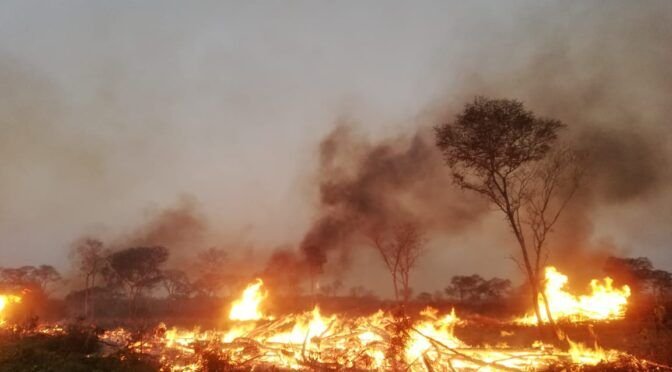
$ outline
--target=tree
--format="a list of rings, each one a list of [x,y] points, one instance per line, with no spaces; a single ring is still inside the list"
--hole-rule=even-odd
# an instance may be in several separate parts
[[[175,269],[163,271],[163,275],[162,282],[168,294],[168,297],[173,299],[183,297],[181,298],[188,297],[193,291],[193,287],[189,280],[187,274],[183,271]]]
[[[32,275],[34,282],[38,284],[39,287],[43,293],[47,293],[48,285],[61,280],[61,275],[53,266],[49,265],[41,265],[34,269]]]
[[[474,299],[477,297],[478,289],[485,281],[479,274],[474,274],[469,276],[453,276],[451,280],[451,285],[445,288],[445,293],[449,296],[457,298],[461,303],[468,299]]]
[[[111,269],[113,270],[114,276],[122,286],[126,289],[129,300],[129,310],[132,315],[135,311],[135,307],[137,300],[144,290],[152,288],[163,279],[162,272],[160,266],[168,259],[169,253],[165,247],[159,246],[151,246],[147,247],[133,247],[112,253],[108,258]]]
[[[643,293],[648,290],[657,298],[664,296],[672,291],[672,273],[663,270],[655,269],[649,259],[645,257],[630,258],[612,257],[606,259],[604,270],[611,277],[621,283],[626,283],[633,289],[632,293],[636,295]]]
[[[456,298],[461,302],[470,301],[490,301],[499,299],[511,289],[511,281],[495,277],[487,280],[476,274],[466,276],[453,276],[451,280],[451,284],[444,290],[447,295]]]
[[[545,300],[545,293],[540,292],[543,266],[547,257],[546,240],[562,211],[577,189],[582,172],[578,166],[577,157],[572,151],[556,144],[559,131],[566,126],[560,121],[538,117],[524,108],[523,103],[513,100],[477,97],[472,103],[468,103],[453,123],[444,124],[435,128],[436,142],[452,172],[454,182],[462,188],[478,193],[495,205],[503,214],[518,243],[521,258],[513,258],[525,274],[530,285],[533,307],[541,326],[539,295]],[[544,301],[548,318],[553,323],[548,303]]]
[[[91,238],[86,238],[76,244],[74,252],[77,262],[77,267],[79,271],[84,277],[85,281],[84,296],[84,316],[93,318],[95,315],[95,292],[91,290],[96,287],[96,280],[107,263],[103,243],[99,240]]]
[[[415,266],[418,258],[425,252],[425,241],[424,234],[416,224],[408,222],[395,225],[391,229],[381,228],[374,228],[369,233],[369,237],[373,246],[379,253],[391,276],[396,301],[402,300],[404,304],[408,301],[412,293],[410,285],[410,273]]]
[[[228,254],[224,249],[212,247],[198,253],[196,260],[196,264],[199,275],[194,284],[197,290],[209,297],[213,297],[219,293],[230,277],[225,269],[228,259]]]
[[[637,294],[646,290],[652,271],[654,270],[653,265],[649,259],[645,257],[629,258],[616,257],[612,256],[607,258],[604,265],[604,271],[615,280],[620,283],[626,283],[631,287],[633,294]]]
[[[483,282],[478,288],[479,292],[479,296],[483,299],[488,300],[498,300],[500,299],[511,290],[511,281],[507,279],[503,279],[495,277]]]
[[[4,290],[19,291],[28,287],[36,287],[35,283],[33,279],[34,266],[24,266],[17,268],[0,268],[0,279]]]
[[[5,287],[14,291],[29,288],[37,290],[43,294],[46,294],[48,289],[48,285],[54,282],[61,280],[61,275],[52,265],[41,265],[37,267],[33,266],[24,266],[17,268],[0,268],[0,280]]]

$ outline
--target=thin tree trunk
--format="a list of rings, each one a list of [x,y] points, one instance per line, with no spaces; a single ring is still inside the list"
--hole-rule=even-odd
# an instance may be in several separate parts
[[[530,282],[533,306],[537,320],[537,325],[541,330],[543,323],[541,316],[541,311],[538,300],[539,292],[539,284],[531,264],[525,241],[520,228],[516,223],[513,214],[507,213],[508,220],[520,246],[525,269],[527,271],[528,281]]]
[[[399,302],[399,294],[397,277],[396,273],[393,273],[392,275],[393,283],[395,298],[395,302]]]
[[[93,320],[95,316],[95,286],[96,276],[95,272],[92,274],[91,287],[94,290],[89,294],[88,299],[90,303],[89,305],[90,317]]]
[[[85,278],[84,302],[84,317],[88,319],[89,313],[89,292],[90,288],[89,281],[89,275],[86,275]]]

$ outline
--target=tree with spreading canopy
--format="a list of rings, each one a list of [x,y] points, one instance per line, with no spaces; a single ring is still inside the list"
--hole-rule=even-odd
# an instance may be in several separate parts
[[[24,289],[36,290],[45,295],[46,295],[50,284],[61,280],[61,275],[52,265],[41,265],[37,267],[33,266],[24,266],[17,268],[0,268],[0,283],[5,289],[15,291],[20,291]]]
[[[129,248],[112,253],[108,258],[110,267],[118,283],[125,288],[129,299],[129,308],[132,315],[135,312],[136,302],[145,290],[150,289],[161,282],[163,278],[161,269],[161,265],[167,261],[169,254],[168,250],[162,246],[142,246]]]
[[[543,298],[548,318],[552,324],[553,319],[542,289],[543,268],[548,255],[546,240],[564,208],[577,189],[582,172],[576,154],[568,148],[557,143],[558,132],[566,126],[557,120],[538,117],[517,100],[478,97],[465,106],[452,123],[446,123],[435,128],[436,143],[451,169],[454,182],[460,187],[480,194],[492,203],[503,213],[520,249],[520,258],[512,257],[524,273],[530,286],[532,304],[540,326],[542,321],[539,294]]]
[[[163,270],[163,276],[162,283],[170,299],[187,298],[191,295],[194,290],[193,286],[189,279],[188,275],[183,270],[176,269]]]
[[[625,283],[630,286],[634,295],[640,295],[648,291],[657,298],[661,298],[668,294],[672,293],[672,273],[655,268],[649,259],[645,257],[628,258],[611,256],[607,258],[604,267],[604,271],[612,278],[620,283]]]
[[[504,296],[511,288],[511,281],[495,277],[487,280],[477,274],[471,275],[457,275],[452,277],[450,285],[443,290],[447,295],[456,298],[461,302],[470,301],[486,301],[497,300]]]

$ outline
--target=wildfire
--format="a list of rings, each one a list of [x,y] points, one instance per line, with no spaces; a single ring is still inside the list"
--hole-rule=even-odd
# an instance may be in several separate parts
[[[591,294],[576,296],[566,291],[565,287],[568,282],[568,277],[559,272],[553,265],[545,268],[544,292],[554,320],[582,321],[587,320],[606,320],[623,318],[627,304],[627,300],[631,294],[629,286],[625,285],[619,289],[613,287],[613,280],[607,276],[602,282],[594,278],[590,283]],[[537,320],[535,315],[528,315],[517,320],[520,324],[536,324]],[[542,322],[549,322],[548,316],[544,310],[545,304],[542,296],[539,296]]]
[[[409,323],[409,327],[401,332],[409,336],[401,352],[401,365],[392,363],[390,353],[395,333],[394,326],[399,319],[381,310],[369,316],[349,318],[334,315],[324,316],[316,306],[311,312],[284,316],[272,321],[264,320],[236,325],[228,331],[211,331],[168,329],[161,325],[162,332],[156,332],[153,339],[131,342],[131,333],[123,329],[107,331],[102,337],[107,344],[126,344],[139,353],[156,354],[169,371],[196,371],[204,369],[198,351],[207,350],[225,357],[229,365],[257,369],[289,369],[318,370],[331,369],[390,370],[401,366],[409,371],[444,370],[531,370],[548,368],[558,363],[572,363],[580,365],[594,365],[617,358],[619,353],[570,342],[570,349],[566,352],[555,350],[552,346],[537,342],[529,348],[514,349],[502,344],[495,347],[473,347],[458,339],[453,333],[455,325],[466,324],[456,316],[455,311],[441,315],[436,309],[428,308],[420,313],[421,320]]]
[[[258,320],[264,318],[259,307],[266,296],[266,293],[260,290],[264,282],[260,279],[256,279],[256,281],[246,287],[242,294],[241,298],[233,302],[229,315],[229,319],[241,321]]]
[[[415,318],[380,310],[368,316],[350,317],[343,315],[323,315],[318,306],[305,313],[284,315],[276,318],[263,315],[259,308],[266,296],[262,289],[263,281],[257,280],[245,289],[240,297],[231,306],[230,318],[245,322],[230,322],[230,328],[209,330],[168,328],[162,323],[150,334],[138,340],[129,329],[119,328],[106,331],[99,337],[108,352],[125,348],[140,354],[155,356],[162,364],[165,371],[199,371],[205,368],[205,355],[217,355],[232,369],[278,370],[293,369],[314,370],[341,369],[364,370],[388,370],[403,369],[409,371],[456,370],[527,370],[550,369],[558,365],[596,365],[605,361],[612,361],[624,354],[598,347],[589,348],[569,340],[569,350],[561,351],[537,341],[529,348],[512,348],[502,342],[493,347],[486,345],[472,346],[455,336],[455,328],[470,325],[458,317],[454,309],[443,314],[429,306]],[[37,332],[48,334],[62,334],[66,330],[58,327],[40,327]],[[17,301],[21,298],[0,296],[0,311],[8,301]]]
[[[0,295],[0,325],[3,325],[5,322],[4,311],[8,304],[13,303],[17,303],[21,302],[21,297],[16,295],[12,295],[10,294],[8,295]]]
[[[501,344],[497,348],[471,347],[454,335],[456,325],[464,325],[453,310],[441,315],[438,310],[428,307],[420,313],[419,320],[407,323],[410,319],[396,317],[381,310],[369,316],[350,318],[334,315],[324,316],[317,305],[312,311],[301,314],[286,315],[278,318],[265,317],[258,309],[267,294],[261,292],[262,280],[257,280],[246,288],[241,297],[232,304],[230,319],[249,321],[233,325],[230,329],[221,331],[179,330],[174,328],[161,333],[155,341],[163,362],[173,370],[199,370],[201,366],[196,351],[204,345],[218,353],[226,353],[228,362],[234,365],[246,365],[253,359],[256,367],[276,369],[326,369],[334,367],[365,370],[378,369],[393,369],[400,366],[393,363],[389,353],[394,343],[395,334],[406,334],[400,353],[402,366],[409,371],[466,369],[473,370],[521,369],[526,370],[544,368],[562,360],[585,365],[593,365],[616,357],[618,353],[571,343],[569,352],[554,351],[552,346],[537,342],[529,349],[513,349]],[[109,332],[107,337],[119,339],[122,332]],[[400,321],[408,325],[396,329]],[[149,341],[149,350],[153,350]]]

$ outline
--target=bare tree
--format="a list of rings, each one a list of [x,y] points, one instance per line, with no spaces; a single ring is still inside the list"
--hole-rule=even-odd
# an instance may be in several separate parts
[[[95,310],[94,291],[92,291],[96,286],[96,279],[103,269],[107,262],[105,258],[105,253],[103,243],[99,240],[91,238],[86,238],[75,245],[74,255],[76,257],[78,269],[85,279],[84,300],[84,316],[93,318],[95,315]]]
[[[410,279],[410,273],[415,266],[418,258],[424,253],[426,240],[424,234],[416,224],[412,223],[404,223],[395,225],[391,229],[381,228],[375,228],[368,234],[373,247],[378,251],[388,270],[391,275],[394,291],[396,301],[403,301],[404,305],[409,299],[411,294]]]
[[[566,126],[557,120],[536,117],[532,112],[525,109],[522,103],[514,100],[500,100],[477,97],[473,102],[468,104],[452,124],[445,124],[436,128],[436,143],[452,170],[454,182],[461,187],[481,194],[502,211],[520,247],[521,259],[513,258],[525,274],[530,285],[533,306],[540,326],[542,321],[539,300],[543,265],[547,259],[546,240],[564,208],[578,187],[582,172],[576,157],[572,151],[557,144],[557,133]],[[553,323],[548,305],[545,300],[548,319]]]

